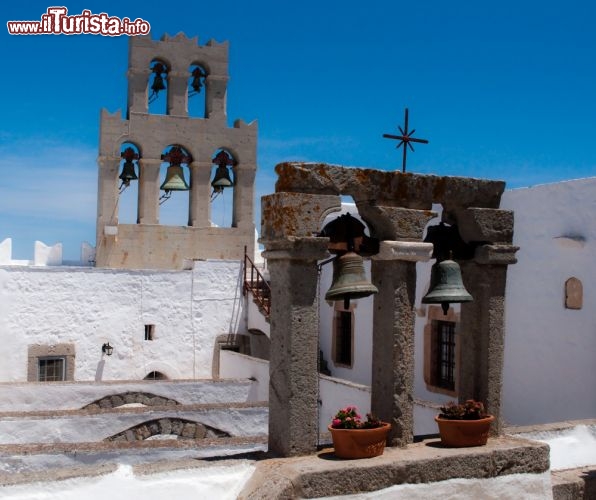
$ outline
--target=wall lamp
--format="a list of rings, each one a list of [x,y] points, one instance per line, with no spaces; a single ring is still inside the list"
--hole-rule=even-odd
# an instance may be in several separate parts
[[[104,343],[102,346],[102,353],[104,353],[108,355],[106,356],[111,356],[114,348],[109,343]]]

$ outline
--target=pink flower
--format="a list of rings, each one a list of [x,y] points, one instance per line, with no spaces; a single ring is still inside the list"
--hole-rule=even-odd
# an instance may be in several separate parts
[[[342,422],[341,421],[340,419],[336,418],[332,420],[332,426],[335,427],[340,426]]]

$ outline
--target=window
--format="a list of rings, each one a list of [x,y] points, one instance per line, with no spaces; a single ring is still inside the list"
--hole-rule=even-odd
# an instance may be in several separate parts
[[[442,388],[450,390],[454,390],[455,386],[455,380],[454,376],[455,368],[455,323],[447,321],[436,321],[436,360],[435,364],[436,370],[435,385]]]
[[[75,369],[75,344],[33,344],[28,346],[27,359],[27,380],[30,382],[43,382],[74,381]],[[97,353],[101,354],[99,348]]]
[[[144,328],[144,340],[149,341],[151,341],[155,339],[155,325],[151,324],[147,324]]]
[[[38,381],[43,382],[64,381],[66,372],[66,361],[64,357],[50,357],[46,358],[38,358]]]
[[[333,358],[336,365],[351,367],[353,362],[353,310],[335,310],[334,326],[333,349]]]
[[[456,391],[458,376],[458,370],[459,350],[457,328],[459,321],[459,313],[455,311],[453,307],[449,309],[448,314],[444,315],[440,306],[430,305],[428,309],[427,316],[428,320],[424,328],[424,380],[428,391],[454,396],[458,396]]]

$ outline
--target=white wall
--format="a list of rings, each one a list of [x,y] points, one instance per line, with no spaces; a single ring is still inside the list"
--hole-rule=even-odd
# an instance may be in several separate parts
[[[596,212],[596,177],[509,191],[503,195],[502,208],[515,210],[514,244],[519,246],[518,263],[509,267],[507,286],[504,388],[504,415],[509,423],[522,425],[594,417],[596,413],[596,372],[594,358],[596,351]],[[571,276],[579,278],[583,284],[583,309],[572,310],[564,308],[564,283]],[[584,242],[562,236],[583,237]]]
[[[0,267],[0,335],[5,353],[10,353],[0,365],[0,382],[27,381],[27,348],[32,344],[74,343],[76,350],[75,380],[140,380],[153,371],[160,371],[171,379],[211,378],[214,340],[219,334],[246,333],[244,302],[241,291],[241,263],[237,261],[195,261],[193,271],[137,271],[71,267],[36,267],[10,266]],[[144,341],[144,324],[155,324],[155,341]],[[102,355],[101,345],[109,341],[115,352],[109,357]]]
[[[220,369],[219,373],[220,379],[252,379],[251,389],[247,397],[247,401],[268,401],[269,397],[269,362],[261,359],[237,353],[230,350],[220,350]]]

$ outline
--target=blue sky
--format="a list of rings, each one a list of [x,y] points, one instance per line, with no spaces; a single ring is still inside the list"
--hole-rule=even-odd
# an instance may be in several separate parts
[[[382,138],[382,133],[397,133],[406,106],[410,111],[410,128],[430,142],[408,155],[408,172],[504,179],[510,188],[596,175],[596,3],[590,0],[570,2],[505,0],[497,2],[459,1],[312,2],[251,1],[171,2],[5,2],[1,8],[4,20],[38,20],[50,5],[65,5],[73,15],[85,9],[112,16],[147,19],[154,37],[181,32],[198,37],[201,45],[212,39],[230,42],[230,76],[227,105],[229,125],[237,118],[259,123],[257,197],[274,191],[274,165],[285,160],[313,161],[390,170],[401,169],[401,151],[395,151],[395,142]],[[9,36],[5,27],[1,35],[3,100],[0,127],[0,240],[13,238],[13,259],[32,259],[34,240],[64,244],[64,259],[78,259],[81,241],[95,244],[97,157],[100,108],[125,110],[126,101],[127,38],[90,35]]]

